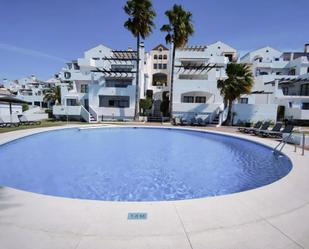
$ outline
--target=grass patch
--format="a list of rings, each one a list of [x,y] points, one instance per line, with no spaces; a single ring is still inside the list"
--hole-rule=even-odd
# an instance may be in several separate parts
[[[28,129],[39,128],[50,127],[67,125],[67,123],[66,121],[62,121],[46,120],[41,120],[41,124],[39,125],[21,125],[17,127],[0,127],[0,133],[3,133],[13,131]],[[68,123],[71,124],[75,124],[84,125],[89,124],[85,122],[69,121]]]

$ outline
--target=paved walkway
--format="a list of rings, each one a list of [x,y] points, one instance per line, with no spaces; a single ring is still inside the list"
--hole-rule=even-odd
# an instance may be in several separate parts
[[[272,184],[256,189],[240,193],[223,196],[181,201],[155,202],[111,202],[69,199],[42,195],[17,190],[5,187],[0,189],[0,249],[90,249],[143,249],[148,248],[165,249],[294,249],[309,248],[309,159],[308,152],[302,157],[299,152],[293,152],[294,147],[289,145],[283,149],[293,162],[293,170],[284,178]],[[9,140],[45,130],[46,129],[16,131],[11,133],[0,134],[0,144]],[[128,212],[147,212],[148,220],[127,220]],[[252,140],[274,146],[277,142],[250,136]],[[248,138],[248,136],[237,134],[237,136]],[[56,127],[47,129],[60,129]]]

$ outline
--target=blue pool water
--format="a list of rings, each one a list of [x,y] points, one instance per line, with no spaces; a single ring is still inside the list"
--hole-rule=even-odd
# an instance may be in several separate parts
[[[152,201],[189,199],[228,194],[256,188],[274,182],[288,174],[292,167],[290,160],[284,156],[275,156],[269,148],[244,140],[227,136],[201,132],[169,129],[141,128],[105,128],[87,130],[69,129],[47,132],[22,138],[0,146],[0,185],[43,194],[74,198],[119,201]]]

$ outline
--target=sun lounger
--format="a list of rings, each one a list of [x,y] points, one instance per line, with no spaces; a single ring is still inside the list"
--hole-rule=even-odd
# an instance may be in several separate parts
[[[5,122],[0,118],[0,127],[3,127],[1,128],[6,127],[7,127],[7,123]]]
[[[22,115],[19,115],[18,117],[20,121],[21,124],[24,125],[39,125],[42,123],[39,121],[29,120],[26,116]]]
[[[292,132],[294,128],[294,125],[288,125],[281,131],[277,131],[279,132],[273,131],[271,131],[267,132],[267,137],[270,137],[281,138],[283,133],[288,133],[288,134]]]
[[[0,127],[17,127],[21,124],[20,123],[17,117],[13,116],[9,118],[11,119],[9,121],[7,117],[7,120],[0,118]]]
[[[196,117],[192,117],[190,121],[190,125],[193,126],[197,126],[198,125],[198,121]]]
[[[258,136],[267,137],[269,133],[270,134],[274,132],[280,132],[280,131],[282,127],[282,123],[276,123],[275,125],[271,130],[261,131],[257,134]]]
[[[249,133],[252,129],[256,130],[254,129],[258,129],[262,126],[262,122],[260,121],[258,121],[254,126],[249,128],[245,127],[241,127],[237,129],[241,132]]]
[[[180,124],[183,125],[189,125],[190,123],[190,121],[188,117],[181,117],[180,120]]]
[[[264,122],[260,128],[258,129],[253,129],[251,132],[251,134],[258,135],[258,133],[263,131],[267,131],[269,126],[270,126],[270,122]]]

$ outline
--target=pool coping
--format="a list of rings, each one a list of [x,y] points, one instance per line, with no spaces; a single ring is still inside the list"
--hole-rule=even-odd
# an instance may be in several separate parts
[[[294,146],[288,145],[283,149],[283,153],[289,157],[293,164],[293,168],[288,175],[277,181],[259,188],[233,194],[189,200],[149,202],[115,202],[71,199],[37,194],[5,187],[0,189],[0,242],[7,248],[136,248],[175,248],[246,249],[254,248],[258,249],[267,248],[309,248],[309,225],[304,221],[309,220],[309,157],[307,152],[304,157],[300,155],[300,150],[294,153]],[[273,148],[278,142],[271,140],[245,135],[195,128],[128,125],[123,126],[115,125],[97,125],[97,127],[128,127],[161,128],[189,130],[220,134],[248,140]],[[52,127],[23,130],[0,134],[0,144],[22,137],[46,131],[82,127],[78,125],[69,125],[64,127]],[[146,220],[127,220],[129,212],[144,212],[148,215]]]

